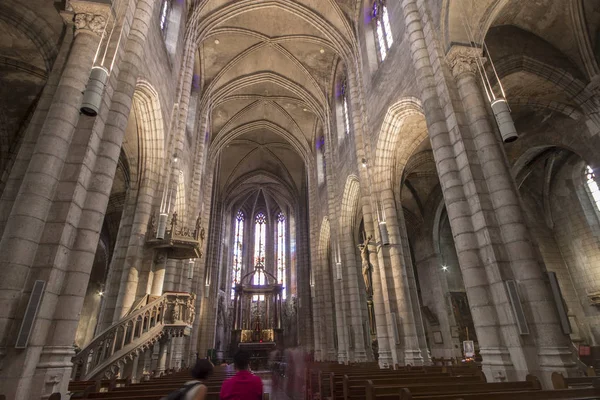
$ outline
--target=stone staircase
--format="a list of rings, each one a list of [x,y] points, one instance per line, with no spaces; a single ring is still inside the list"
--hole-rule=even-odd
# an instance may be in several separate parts
[[[160,297],[147,295],[139,301],[125,317],[95,337],[89,344],[73,357],[73,372],[72,379],[89,381],[100,379],[111,379],[117,376],[124,366],[161,340],[165,340],[169,338],[186,336],[190,334],[195,316],[195,295],[190,293],[172,292],[166,292]]]

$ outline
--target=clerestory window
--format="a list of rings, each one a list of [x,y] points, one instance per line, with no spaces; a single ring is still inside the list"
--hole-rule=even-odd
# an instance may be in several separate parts
[[[166,31],[168,23],[169,14],[171,10],[171,0],[162,0],[159,19],[160,28],[163,33]]]
[[[254,258],[255,265],[261,265],[264,269],[265,255],[266,231],[266,217],[264,213],[260,212],[255,216],[255,235]],[[253,279],[253,285],[266,285],[266,277],[262,268],[255,272]],[[256,301],[259,300],[264,302],[264,295],[254,295],[252,300]]]
[[[375,36],[379,58],[380,61],[384,61],[393,43],[393,38],[389,16],[389,15],[385,0],[377,0],[373,2],[371,17],[374,24]]]
[[[344,124],[344,131],[347,136],[351,133],[350,118],[350,113],[348,103],[349,103],[348,98],[349,93],[348,92],[348,88],[347,81],[345,78],[342,84],[342,109]]]
[[[592,201],[596,207],[596,211],[600,211],[600,189],[597,182],[594,170],[588,165],[585,170],[586,178],[586,184]]]
[[[286,230],[286,219],[283,213],[278,213],[277,232],[277,277],[278,281],[283,287],[282,297],[285,301],[286,297]]]
[[[244,221],[245,217],[243,211],[238,211],[235,222],[233,254],[232,282],[231,299],[234,299],[235,295],[235,287],[241,280],[242,267],[243,249]]]

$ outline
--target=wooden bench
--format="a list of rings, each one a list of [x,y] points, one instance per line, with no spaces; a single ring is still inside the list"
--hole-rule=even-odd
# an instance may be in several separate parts
[[[441,387],[459,384],[469,385],[470,384],[481,384],[486,382],[481,376],[470,375],[472,376],[436,376],[426,375],[421,377],[384,378],[351,378],[345,377],[344,384],[344,390],[342,398],[346,400],[353,400],[364,399],[367,394],[367,387],[369,382],[376,387],[392,387],[396,390],[389,389],[385,389],[385,393],[399,393],[399,389],[404,387],[421,386],[433,386],[437,385]]]
[[[562,389],[582,387],[589,387],[600,386],[600,377],[594,376],[570,377],[564,377],[561,373],[557,372],[553,372],[551,376],[552,383],[554,389]]]
[[[394,397],[395,400],[480,400],[529,400],[536,399],[544,400],[548,399],[589,400],[600,398],[600,388],[595,388],[590,388],[567,389],[549,390],[538,390],[512,391],[481,393],[471,393],[453,394],[426,396],[415,395],[414,397],[407,388],[402,389],[401,397]],[[389,400],[389,398],[378,396],[374,398],[367,397],[367,400]]]
[[[354,369],[349,371],[348,370],[332,372],[326,373],[328,374],[321,373],[319,377],[319,392],[323,398],[339,399],[343,398],[343,379],[345,375],[356,377],[389,378],[396,378],[418,376],[422,377],[427,375],[424,371],[420,370],[406,371],[384,370],[372,370],[374,371]]]
[[[526,381],[512,382],[494,382],[488,383],[484,382],[474,383],[457,382],[451,383],[447,383],[433,382],[428,384],[390,385],[383,385],[378,382],[368,381],[364,398],[370,399],[385,400],[397,399],[402,393],[406,397],[405,389],[408,390],[408,394],[412,397],[419,399],[424,396],[457,395],[478,393],[480,394],[497,392],[530,391],[538,391],[542,389],[541,384],[535,376],[528,375]]]

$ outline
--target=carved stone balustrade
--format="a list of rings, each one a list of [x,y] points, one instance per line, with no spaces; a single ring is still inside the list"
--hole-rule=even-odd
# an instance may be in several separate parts
[[[148,349],[162,339],[186,336],[190,335],[195,315],[195,294],[168,292],[159,297],[153,296],[146,296],[128,315],[106,330],[98,335],[73,358],[73,379],[78,380],[111,379],[118,373],[121,366]]]
[[[199,216],[194,227],[184,226],[181,222],[176,213],[172,214],[170,223],[166,229],[163,239],[157,239],[157,233],[158,227],[154,216],[149,223],[148,236],[146,239],[146,245],[151,248],[164,249],[168,250],[168,259],[196,259],[202,256],[201,248],[205,237],[205,232],[200,223],[200,218]]]

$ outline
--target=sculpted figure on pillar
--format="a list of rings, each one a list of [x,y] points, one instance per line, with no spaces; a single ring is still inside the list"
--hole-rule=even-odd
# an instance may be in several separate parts
[[[369,261],[368,243],[372,238],[372,236],[368,236],[365,240],[359,247],[361,251],[362,267],[362,273],[365,285],[366,291],[369,296],[372,296],[373,292],[372,287],[372,278],[371,274],[372,270],[372,267]]]
[[[454,45],[449,51],[446,56],[446,60],[455,78],[464,73],[470,73],[477,74],[477,63],[479,58],[482,64],[485,63],[485,58],[483,58],[481,49],[467,46]]]

